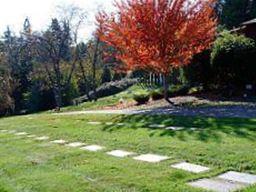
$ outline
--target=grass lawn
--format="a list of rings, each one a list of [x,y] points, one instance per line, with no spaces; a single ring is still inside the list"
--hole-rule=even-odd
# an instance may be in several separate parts
[[[100,98],[99,98],[97,102],[86,102],[79,104],[81,105],[74,106],[70,106],[62,108],[61,111],[65,112],[66,111],[70,111],[89,110],[94,110],[102,107],[111,106],[118,104],[120,99],[124,99],[126,101],[133,101],[133,93],[141,93],[148,92],[148,90],[143,90],[140,85],[135,85],[131,87],[127,89],[127,90],[111,96]]]
[[[129,192],[143,191],[164,192],[196,192],[203,191],[187,186],[186,182],[200,178],[214,176],[228,170],[247,172],[256,174],[256,119],[229,119],[197,118],[137,115],[132,116],[96,115],[57,116],[48,114],[37,114],[33,115],[5,118],[0,119],[0,129],[23,131],[40,136],[47,135],[53,140],[62,139],[72,142],[77,141],[105,146],[107,150],[100,152],[88,152],[59,145],[50,144],[46,141],[36,141],[32,139],[19,137],[12,134],[0,133],[0,192],[80,192],[84,191]],[[131,158],[117,158],[106,155],[105,152],[116,149],[121,149],[141,154],[152,153],[170,156],[169,160],[156,164],[147,163],[135,161]],[[185,161],[211,167],[211,172],[200,174],[195,174],[171,168],[170,164]],[[195,132],[188,129],[181,131],[167,131],[159,129],[150,129],[148,125],[157,123],[173,126],[197,127],[202,129]],[[127,123],[123,126],[89,125],[87,121],[119,122]],[[250,192],[256,192],[256,185],[243,191]]]

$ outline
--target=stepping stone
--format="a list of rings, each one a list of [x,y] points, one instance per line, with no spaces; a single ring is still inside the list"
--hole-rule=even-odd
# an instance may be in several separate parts
[[[104,147],[97,145],[89,145],[91,146],[86,146],[79,149],[90,151],[94,151],[93,152],[99,151],[103,149],[104,149]]]
[[[160,124],[153,124],[148,126],[151,128],[165,128],[167,126]]]
[[[219,179],[213,178],[215,179],[203,179],[193,182],[188,183],[188,185],[199,188],[215,192],[232,192],[246,188],[248,185],[241,183],[236,182],[232,182],[225,180]]]
[[[172,165],[170,166],[173,168],[179,169],[194,173],[198,173],[205,172],[211,169],[207,168],[209,167],[199,166],[201,165],[192,164],[184,162],[182,163],[180,163]]]
[[[8,131],[9,134],[13,134],[17,132],[18,131],[12,130]]]
[[[220,175],[217,177],[223,179],[230,181],[243,183],[248,184],[256,184],[256,175],[249,174],[245,173],[242,173],[231,171],[228,172]]]
[[[19,132],[14,134],[17,136],[21,136],[28,135],[28,133],[24,132]]]
[[[80,147],[85,145],[85,143],[78,142],[74,142],[72,143],[66,144],[66,146],[71,147],[75,147],[73,148],[77,147]]]
[[[64,140],[53,140],[55,141],[51,141],[50,143],[57,144],[65,144],[67,142]]]
[[[43,136],[41,137],[36,137],[35,140],[40,141],[48,140],[50,138],[47,136]]]
[[[190,128],[190,130],[195,131],[199,129],[197,128],[194,127]]]
[[[126,157],[136,154],[134,152],[130,152],[121,150],[114,150],[106,153],[109,155],[111,155],[117,157]]]
[[[169,157],[165,156],[158,155],[152,154],[146,154],[142,155],[132,158],[136,160],[143,161],[153,163],[161,162],[161,161],[169,159]]]
[[[5,133],[9,131],[7,130],[0,130],[1,133]]]
[[[35,135],[27,135],[27,138],[35,138],[37,136]]]
[[[93,125],[99,125],[103,123],[99,122],[88,122],[88,124]]]
[[[172,126],[164,128],[167,130],[171,130],[176,131],[184,130],[184,127],[175,127]]]
[[[119,126],[123,126],[125,124],[123,123],[118,123],[115,125]]]
[[[107,122],[104,124],[109,125],[113,125],[115,123],[111,122]]]

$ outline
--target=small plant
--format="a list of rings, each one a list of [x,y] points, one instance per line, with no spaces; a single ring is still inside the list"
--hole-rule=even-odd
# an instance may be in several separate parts
[[[168,91],[168,96],[170,97],[174,97],[178,96],[185,95],[187,94],[189,90],[189,86],[187,85],[173,85],[173,87],[172,85]]]
[[[156,101],[157,100],[163,99],[164,97],[163,91],[161,90],[154,90],[150,93],[152,100]]]
[[[194,94],[199,93],[203,91],[203,86],[195,86],[197,87],[193,87],[189,89],[188,94]]]
[[[146,104],[149,100],[150,99],[150,95],[147,93],[138,93],[133,95],[133,99],[137,102],[138,105]]]

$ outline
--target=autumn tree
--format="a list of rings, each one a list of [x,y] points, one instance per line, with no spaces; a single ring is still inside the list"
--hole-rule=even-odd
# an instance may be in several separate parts
[[[188,0],[126,0],[114,4],[118,11],[114,13],[107,14],[106,12],[100,12],[96,17],[98,25],[97,35],[99,36],[100,40],[115,48],[117,52],[115,56],[118,60],[122,61],[122,65],[118,68],[128,71],[141,69],[164,75],[164,81],[165,99],[168,100],[168,90],[169,86],[168,79],[171,71],[176,68],[189,64],[193,56],[210,47],[215,37],[217,23],[215,15],[215,0],[196,0],[192,1]]]

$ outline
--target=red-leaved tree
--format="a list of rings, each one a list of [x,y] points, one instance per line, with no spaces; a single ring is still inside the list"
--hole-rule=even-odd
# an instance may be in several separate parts
[[[128,71],[142,69],[161,74],[165,77],[164,83],[165,97],[168,101],[168,77],[172,69],[189,64],[193,56],[210,47],[215,37],[216,33],[217,20],[214,12],[215,0],[128,0],[124,0],[119,3],[117,1],[115,5],[118,11],[114,13],[108,14],[105,12],[101,12],[96,16],[98,27],[97,34],[100,40],[115,48],[117,52],[115,56],[118,60],[122,61],[122,68]]]

